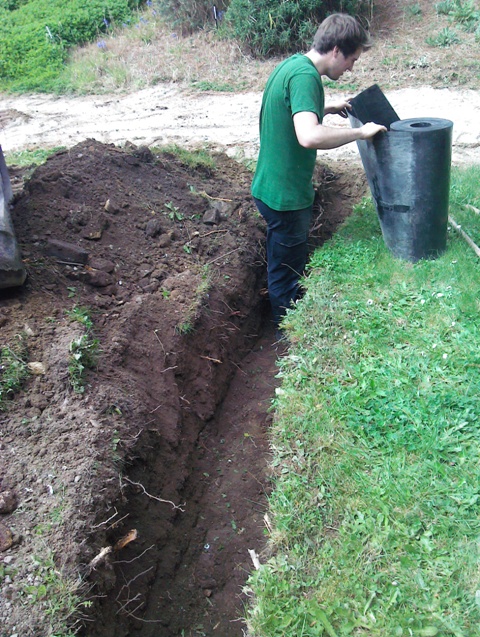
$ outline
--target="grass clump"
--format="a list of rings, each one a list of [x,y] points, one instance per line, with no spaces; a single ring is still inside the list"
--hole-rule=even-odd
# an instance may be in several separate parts
[[[43,149],[39,148],[35,149],[27,149],[19,151],[9,151],[4,153],[5,159],[9,166],[27,167],[34,166],[38,166],[44,163],[49,157],[65,148],[66,147],[55,147],[50,149]]]
[[[448,28],[450,27],[446,27],[440,31],[440,32],[433,36],[426,38],[426,43],[433,47],[447,47],[451,46],[460,42],[458,35],[455,30]]]
[[[480,411],[478,399],[480,387],[479,261],[473,252],[455,233],[449,236],[447,252],[439,259],[412,264],[392,258],[385,247],[372,203],[364,200],[338,234],[312,257],[304,300],[284,320],[293,344],[290,353],[279,362],[282,384],[275,399],[276,417],[271,436],[275,476],[270,508],[274,524],[271,538],[272,556],[249,580],[255,601],[249,616],[251,632],[259,637],[292,635],[341,637],[345,635],[474,637],[480,624],[478,552],[480,490]],[[477,166],[470,174],[453,172],[452,203],[478,200],[480,171]]]
[[[211,154],[206,149],[199,149],[189,150],[175,144],[170,144],[157,150],[162,154],[175,156],[180,163],[187,168],[195,170],[199,168],[203,169],[212,174],[216,169],[215,161]]]
[[[85,328],[85,332],[73,340],[70,344],[69,350],[70,354],[68,366],[70,384],[76,393],[84,393],[86,380],[85,378],[86,370],[94,368],[96,365],[99,346],[99,341],[92,334],[93,323],[88,309],[76,305],[67,315],[72,320],[81,323]]]
[[[25,341],[21,336],[18,341],[13,345],[6,345],[0,348],[0,411],[6,411],[8,402],[21,387],[25,379],[29,376],[28,363],[28,353]]]

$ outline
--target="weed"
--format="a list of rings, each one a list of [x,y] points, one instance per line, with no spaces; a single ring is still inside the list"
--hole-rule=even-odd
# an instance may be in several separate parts
[[[71,355],[70,356],[68,368],[69,373],[70,383],[76,393],[83,393],[85,390],[85,370],[95,367],[96,363],[99,343],[98,339],[92,339],[89,334],[83,334],[71,342],[69,350]]]
[[[171,220],[174,221],[182,221],[184,218],[178,207],[176,206],[170,201],[170,202],[165,203],[165,208],[169,211],[168,215]]]
[[[14,346],[5,346],[0,349],[0,412],[6,409],[7,403],[21,387],[23,382],[29,375],[27,363],[28,352],[25,339],[20,336]]]
[[[417,18],[421,17],[422,13],[422,9],[420,5],[417,3],[415,3],[411,5],[407,5],[407,6],[404,11],[406,16],[412,18]]]
[[[72,320],[81,323],[85,328],[85,332],[71,341],[69,348],[70,354],[68,367],[70,383],[76,393],[83,393],[85,390],[85,374],[86,370],[95,367],[96,363],[99,346],[99,341],[92,336],[93,323],[88,308],[76,306],[70,311],[66,312],[67,316]]]
[[[461,42],[456,32],[448,27],[444,27],[437,35],[426,38],[426,43],[431,46],[436,47],[448,47],[452,45]]]

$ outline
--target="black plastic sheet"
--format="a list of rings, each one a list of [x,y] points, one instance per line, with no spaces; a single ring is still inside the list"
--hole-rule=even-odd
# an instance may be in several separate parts
[[[437,258],[446,248],[450,181],[452,137],[453,124],[450,120],[433,118],[417,118],[400,120],[376,84],[352,99],[352,112],[349,116],[352,127],[358,127],[370,120],[383,124],[388,128],[387,133],[379,133],[371,140],[362,140],[357,143],[369,185],[376,207],[385,244],[395,257],[414,262],[426,258]]]

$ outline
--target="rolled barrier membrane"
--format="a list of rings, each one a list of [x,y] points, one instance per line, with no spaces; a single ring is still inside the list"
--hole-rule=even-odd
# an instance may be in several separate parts
[[[2,150],[0,145],[0,289],[14,287],[22,285],[26,278],[26,271],[23,264],[20,250],[16,240],[13,226],[9,212],[9,205],[13,195],[8,172]]]
[[[369,88],[352,100],[352,112],[349,116],[352,127],[358,127],[370,120],[385,125],[388,129],[386,133],[380,133],[371,140],[359,140],[357,144],[377,211],[385,244],[394,256],[411,262],[438,257],[446,248],[450,181],[453,124],[450,120],[435,118],[416,118],[401,120],[393,118],[392,111],[396,115],[379,89],[375,86],[375,106],[371,118],[368,106]]]

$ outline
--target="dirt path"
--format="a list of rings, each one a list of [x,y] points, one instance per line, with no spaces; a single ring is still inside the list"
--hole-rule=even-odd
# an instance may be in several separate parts
[[[207,144],[217,149],[226,150],[230,156],[240,153],[253,158],[258,150],[258,134],[257,123],[262,93],[227,94],[186,92],[173,85],[161,85],[129,95],[120,96],[57,97],[45,95],[3,97],[0,110],[0,143],[5,151],[64,146],[70,147],[88,138],[93,138],[104,143],[124,144],[127,140],[136,144],[157,145],[169,143],[191,146]],[[453,163],[480,163],[480,92],[473,90],[454,90],[425,87],[396,90],[385,94],[401,118],[420,117],[438,117],[454,121],[453,138]],[[329,152],[327,157],[359,160],[356,145],[351,145]],[[349,125],[339,118],[328,118],[329,125]],[[334,99],[336,94],[328,93],[327,99]]]

